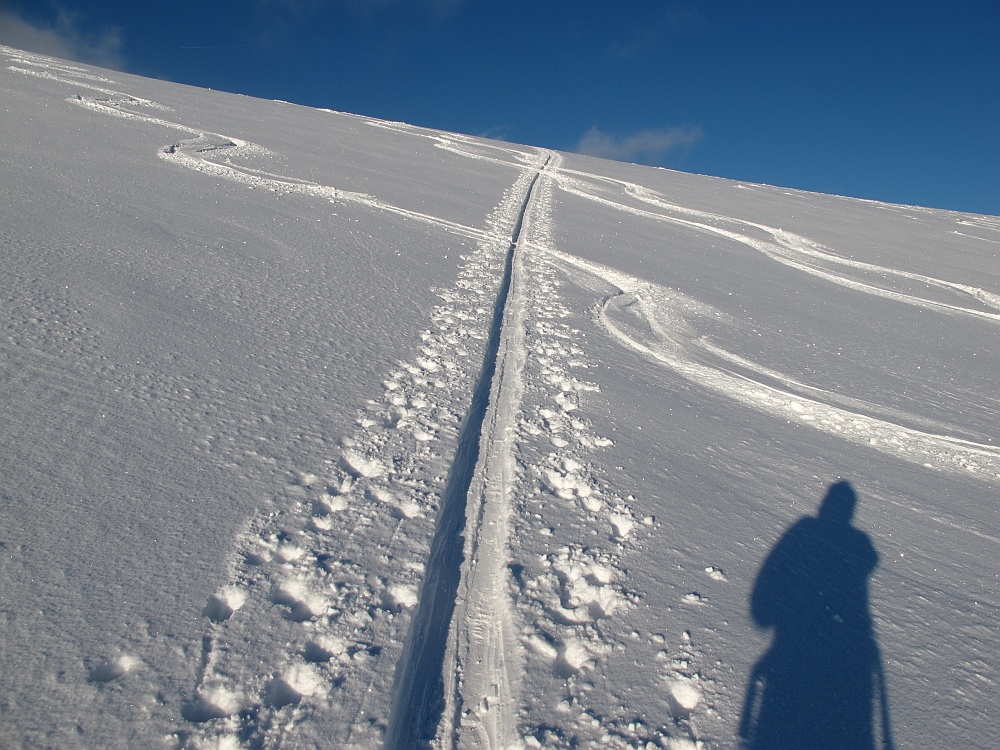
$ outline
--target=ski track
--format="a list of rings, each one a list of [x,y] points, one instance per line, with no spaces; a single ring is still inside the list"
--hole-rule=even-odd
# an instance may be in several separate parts
[[[655,518],[639,518],[594,462],[594,453],[612,444],[586,418],[586,397],[599,389],[576,374],[592,366],[559,292],[566,276],[589,275],[618,290],[594,307],[598,328],[628,348],[699,385],[763,413],[823,431],[905,460],[994,482],[1000,480],[1000,448],[909,427],[922,419],[809,386],[730,353],[697,335],[693,320],[719,312],[680,293],[558,250],[552,239],[552,203],[555,189],[628,213],[736,240],[785,265],[848,288],[936,311],[1000,323],[1000,296],[978,288],[846,258],[807,238],[767,225],[685,208],[640,185],[564,168],[558,153],[507,148],[465,136],[363,118],[371,126],[430,140],[449,153],[511,168],[520,174],[481,229],[384,203],[379,198],[255,168],[252,160],[269,152],[262,146],[166,120],[135,108],[165,112],[170,108],[112,89],[113,81],[44,57],[4,48],[17,72],[91,90],[103,98],[75,96],[72,103],[118,118],[170,128],[190,136],[162,148],[157,156],[172,164],[259,190],[362,205],[474,240],[453,287],[443,291],[419,345],[384,378],[382,393],[363,404],[338,453],[319,466],[296,467],[287,484],[247,525],[230,557],[230,575],[203,608],[207,621],[196,685],[182,712],[190,728],[176,739],[190,748],[346,747],[525,748],[558,747],[699,747],[697,718],[713,688],[697,666],[702,657],[686,632],[664,675],[673,717],[669,725],[648,726],[628,715],[603,715],[589,707],[587,674],[612,650],[619,617],[640,599],[625,587],[625,561]],[[558,695],[521,695],[526,674],[548,674],[561,687]],[[569,514],[602,534],[603,542],[574,538],[553,520]],[[963,222],[978,230],[1000,230],[994,219],[967,217]],[[594,183],[620,190],[620,200],[600,195]],[[540,707],[552,708],[566,718],[558,727]],[[726,581],[721,570],[705,568],[713,580]],[[915,293],[931,287],[937,298]]]
[[[30,56],[38,71],[15,66],[18,71],[99,92],[104,98],[72,97],[70,103],[121,119],[169,128],[191,136],[161,149],[158,157],[179,166],[256,189],[366,205],[476,240],[476,249],[466,258],[454,288],[444,291],[417,353],[385,377],[383,397],[368,401],[339,453],[320,467],[304,467],[289,474],[289,485],[252,519],[237,541],[227,580],[207,602],[202,613],[208,620],[195,689],[182,711],[191,728],[177,739],[190,748],[305,747],[319,744],[363,748],[382,747],[390,721],[393,674],[425,580],[436,581],[436,563],[428,547],[454,465],[451,455],[474,383],[474,362],[481,361],[506,254],[516,290],[503,311],[503,342],[499,378],[485,381],[493,407],[480,461],[475,462],[474,522],[462,560],[463,597],[460,617],[438,624],[451,634],[444,677],[451,682],[450,709],[438,727],[418,727],[438,742],[480,747],[535,746],[542,729],[519,726],[515,669],[527,647],[545,640],[541,661],[559,678],[593,667],[603,647],[588,621],[609,616],[628,598],[613,582],[616,556],[565,546],[552,557],[555,576],[545,576],[513,605],[507,537],[513,498],[524,490],[515,481],[546,487],[562,499],[577,498],[590,513],[601,507],[610,536],[623,548],[636,522],[626,504],[583,472],[571,449],[595,450],[612,442],[592,434],[583,418],[567,419],[581,393],[597,388],[565,374],[559,356],[578,360],[583,351],[566,345],[572,334],[551,319],[563,315],[552,283],[538,287],[532,275],[545,267],[514,255],[521,232],[548,233],[550,178],[539,179],[542,162],[556,155],[526,152],[395,123],[368,122],[432,141],[447,152],[517,169],[522,174],[481,230],[386,204],[376,198],[254,168],[248,162],[269,152],[264,147],[222,134],[206,132],[134,109],[170,110],[162,105],[77,78],[75,69]],[[530,351],[543,353],[545,381],[558,413],[544,407],[529,421],[520,416],[518,372],[528,354],[524,337],[535,340]],[[514,443],[524,436],[545,436],[558,449],[527,475],[514,476]],[[556,615],[526,630],[515,623],[539,606]],[[546,199],[527,205],[528,190],[535,181]],[[526,538],[551,533],[518,524]],[[483,615],[505,612],[498,630]],[[499,494],[492,484],[497,471],[504,476]],[[525,333],[526,315],[533,318],[533,331]],[[466,514],[464,493],[455,514]]]
[[[558,176],[560,187],[569,194],[604,205],[623,212],[657,221],[670,223],[726,238],[748,246],[783,264],[853,290],[932,310],[970,316],[993,323],[1000,322],[1000,295],[972,286],[846,258],[810,239],[781,229],[732,217],[687,208],[671,202],[651,189],[625,181],[601,177],[574,170],[563,170]],[[656,209],[644,208],[608,198],[588,189],[587,180],[609,183],[619,188],[624,194]],[[950,301],[916,295],[915,289],[926,286],[934,288]],[[856,272],[854,277],[846,275],[843,269],[850,269]],[[896,283],[896,288],[884,283],[890,280]],[[915,288],[904,291],[906,283]],[[969,306],[977,302],[979,307]]]
[[[296,746],[294,726],[310,717],[322,721],[325,741],[341,747],[379,747],[388,724],[393,671],[417,601],[434,520],[445,488],[449,460],[474,376],[474,362],[481,357],[493,296],[499,283],[497,268],[509,238],[501,231],[522,186],[516,184],[493,216],[496,232],[488,234],[467,259],[455,288],[444,292],[417,355],[386,377],[383,398],[369,402],[337,460],[296,477],[296,503],[283,502],[275,515],[260,518],[242,542],[244,560],[235,583],[256,593],[261,610],[249,622],[275,617],[276,611],[302,623],[295,648],[273,643],[273,651],[282,655],[273,678],[268,673],[247,684],[225,688],[259,698],[226,717],[217,717],[199,732],[199,741],[233,738],[261,746]],[[231,672],[247,674],[245,666],[219,663],[199,689],[200,696]],[[337,686],[327,694],[298,690],[302,671],[310,669],[321,677],[317,684]],[[286,697],[268,701],[268,689],[278,679],[293,689]],[[232,640],[224,633],[217,633],[213,642]],[[237,657],[253,660],[249,653]]]
[[[320,741],[340,747],[379,747],[388,726],[393,675],[425,575],[429,540],[450,467],[450,460],[475,374],[475,362],[482,359],[504,261],[512,242],[511,226],[520,222],[528,189],[536,177],[539,157],[510,149],[506,160],[449,147],[452,153],[504,164],[523,172],[481,230],[389,205],[369,196],[259,170],[242,163],[269,152],[263,147],[221,134],[200,131],[132,108],[166,109],[156,103],[77,79],[72,68],[32,59],[39,70],[15,67],[19,71],[100,92],[108,98],[71,97],[71,103],[122,119],[170,128],[192,136],[159,150],[159,157],[182,167],[258,189],[335,201],[350,201],[434,225],[440,229],[476,240],[476,249],[465,258],[455,287],[443,292],[415,354],[385,378],[383,398],[370,400],[358,419],[357,431],[342,440],[342,452],[322,466],[294,471],[287,488],[261,514],[250,520],[231,560],[229,580],[208,600],[203,613],[210,622],[203,644],[198,683],[183,712],[192,729],[178,739],[191,748],[282,747],[311,746]],[[445,136],[435,135],[438,144],[448,146]],[[312,733],[321,726],[322,739]]]
[[[674,717],[669,725],[651,726],[637,720],[626,705],[613,715],[602,712],[592,699],[593,675],[600,672],[601,661],[616,648],[615,641],[623,630],[622,617],[641,600],[639,594],[627,589],[626,559],[637,548],[656,519],[636,516],[633,497],[622,497],[594,459],[614,441],[597,433],[587,416],[589,400],[599,398],[599,387],[584,377],[587,370],[598,365],[588,360],[581,331],[564,322],[572,313],[560,296],[565,279],[546,256],[553,247],[551,210],[560,161],[557,157],[539,178],[525,241],[525,293],[523,403],[516,432],[517,464],[513,481],[509,571],[505,583],[514,603],[523,667],[520,674],[532,677],[534,691],[524,697],[518,710],[517,733],[507,747],[528,748],[614,747],[695,747],[689,711]],[[468,700],[460,720],[464,736],[481,737],[483,716],[491,710],[489,695],[477,703]],[[693,686],[698,662],[693,656],[683,664],[687,674],[676,673],[677,682]]]
[[[839,398],[820,389],[812,388],[700,340],[692,321],[697,318],[722,318],[716,310],[687,296],[610,268],[550,249],[549,256],[560,266],[596,276],[619,290],[597,306],[597,317],[601,325],[619,342],[702,387],[711,389],[746,406],[784,420],[809,426],[925,467],[958,471],[994,482],[1000,480],[1000,447],[922,431],[831,403]],[[727,363],[729,367],[706,363],[705,352]],[[782,383],[786,389],[764,383],[764,377]],[[732,364],[738,364],[742,372],[733,371]],[[798,386],[795,393],[788,386]]]
[[[280,616],[301,626],[291,649],[279,642],[272,645],[272,666],[248,681],[247,661],[254,663],[255,653],[220,652],[213,644],[234,642],[227,619],[214,626],[207,668],[190,715],[203,726],[192,735],[191,746],[307,746],[316,741],[304,723],[323,727],[323,741],[342,747],[381,747],[390,722],[394,672],[411,624],[411,614],[423,597],[422,581],[437,581],[436,559],[429,553],[435,517],[443,513],[452,457],[475,378],[474,363],[482,358],[513,221],[533,173],[524,171],[490,219],[473,253],[466,260],[455,288],[445,291],[416,355],[385,378],[383,400],[370,402],[356,432],[345,440],[340,458],[326,466],[300,472],[290,492],[295,501],[276,503],[278,510],[257,520],[241,543],[242,558],[228,588],[247,592],[258,607],[248,624]],[[243,674],[242,684],[234,684],[231,674]]]
[[[513,235],[510,250],[510,290],[503,316],[494,377],[481,442],[487,449],[476,468],[468,495],[467,513],[472,525],[467,533],[456,617],[451,624],[445,672],[446,692],[445,718],[452,717],[453,727],[442,734],[441,747],[447,748],[457,733],[457,747],[508,748],[515,739],[514,684],[522,671],[516,643],[516,631],[506,584],[510,554],[508,541],[516,470],[514,453],[517,423],[524,389],[523,376],[527,352],[525,343],[526,283],[521,237],[526,234],[534,213],[533,191],[554,155],[550,153],[533,181]]]

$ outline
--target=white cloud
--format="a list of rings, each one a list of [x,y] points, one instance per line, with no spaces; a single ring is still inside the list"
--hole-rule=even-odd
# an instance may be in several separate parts
[[[621,161],[654,164],[663,159],[669,152],[695,145],[704,136],[700,128],[687,126],[647,129],[619,137],[603,132],[595,126],[582,136],[576,147],[578,153]]]
[[[63,11],[58,12],[55,24],[33,23],[22,18],[12,11],[0,9],[0,43],[41,54],[118,69],[123,66],[122,41],[117,31],[112,30],[96,35],[87,33],[79,29],[76,16]]]

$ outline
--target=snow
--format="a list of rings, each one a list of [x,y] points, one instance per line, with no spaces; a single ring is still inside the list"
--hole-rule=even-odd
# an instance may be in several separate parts
[[[812,194],[636,166],[158,82],[0,47],[0,253],[4,328],[0,343],[0,640],[0,744],[15,747],[355,748],[734,747],[802,743],[807,725],[846,745],[993,747],[997,704],[1000,355],[1000,219]],[[818,511],[839,479],[857,493],[854,517]],[[787,603],[762,619],[749,604],[769,595]]]

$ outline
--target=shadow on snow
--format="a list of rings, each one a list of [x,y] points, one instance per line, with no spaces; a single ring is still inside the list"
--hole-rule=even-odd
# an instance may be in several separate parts
[[[757,661],[748,683],[740,725],[744,750],[868,750],[893,748],[884,673],[869,608],[868,578],[878,565],[879,556],[867,534],[850,525],[858,497],[849,482],[841,481],[831,485],[815,516],[802,517],[787,530],[768,555],[756,579],[749,607],[756,626],[774,630],[772,647]]]

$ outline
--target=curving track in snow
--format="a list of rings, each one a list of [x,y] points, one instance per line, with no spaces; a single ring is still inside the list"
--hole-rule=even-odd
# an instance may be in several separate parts
[[[680,293],[569,254],[549,249],[549,256],[558,266],[597,277],[620,290],[602,301],[597,308],[597,320],[618,342],[695,383],[761,412],[810,427],[924,466],[973,474],[991,481],[1000,481],[1000,447],[928,432],[902,424],[919,422],[919,418],[896,411],[897,422],[875,414],[889,412],[886,408],[812,387],[726,351],[702,338],[692,321],[697,317],[718,318],[719,314],[709,306]]]
[[[392,205],[373,196],[253,167],[264,147],[222,134],[201,131],[142,110],[167,111],[159,104],[108,88],[109,80],[24,56],[15,71],[78,86],[101,96],[71,98],[72,103],[116,118],[174,129],[187,136],[160,149],[158,156],[170,164],[257,190],[360,205],[475,241],[454,287],[443,292],[424,335],[359,413],[358,425],[324,467],[301,467],[284,498],[249,522],[233,553],[230,577],[209,602],[198,683],[184,710],[190,747],[307,746],[322,741],[341,747],[407,747],[423,743],[445,748],[506,748],[546,731],[524,727],[518,690],[525,663],[543,663],[561,677],[585,671],[604,647],[594,623],[624,609],[629,597],[617,586],[626,539],[638,523],[626,504],[584,464],[587,451],[611,442],[591,435],[584,419],[571,416],[579,392],[597,388],[567,374],[583,358],[572,342],[579,332],[559,328],[559,300],[548,271],[588,277],[617,290],[594,307],[597,323],[616,342],[697,385],[767,415],[810,427],[903,460],[1000,482],[1000,448],[947,435],[947,426],[812,386],[724,350],[699,335],[695,319],[719,314],[694,298],[557,249],[550,240],[552,188],[636,216],[732,240],[786,266],[850,289],[944,314],[1000,323],[1000,297],[981,288],[851,259],[812,240],[776,227],[684,207],[641,185],[564,168],[558,154],[504,148],[471,138],[375,120],[368,124],[432,141],[445,152],[510,168],[517,178],[481,228]],[[516,593],[510,575],[512,533],[534,534],[525,497],[545,494],[571,504],[589,520],[609,526],[618,554],[564,546],[545,560],[552,572]],[[544,463],[519,468],[519,440],[552,443]],[[526,388],[551,389],[551,406],[529,415],[523,402]],[[253,630],[266,617],[281,622],[264,637]],[[538,382],[526,382],[529,365],[538,365]]]
[[[483,507],[483,465],[490,465],[489,493],[500,447],[497,431],[511,432],[518,404],[510,399],[513,362],[524,357],[523,344],[505,333],[518,327],[511,316],[523,308],[521,262],[516,250],[533,186],[549,155],[485,146],[459,136],[429,135],[445,151],[510,167],[520,176],[481,229],[389,204],[372,196],[254,168],[253,158],[268,154],[267,148],[223,134],[202,131],[142,110],[169,111],[164,106],[79,78],[73,68],[25,57],[36,69],[19,66],[14,70],[97,92],[101,97],[75,96],[69,102],[122,120],[172,129],[189,136],[160,148],[158,157],[177,166],[252,189],[335,202],[355,203],[476,241],[453,290],[445,290],[414,358],[386,376],[382,401],[371,400],[355,434],[344,437],[340,458],[323,467],[303,467],[294,478],[287,501],[249,521],[232,557],[230,578],[209,601],[203,613],[211,622],[203,642],[198,682],[182,713],[192,727],[185,740],[189,747],[308,746],[321,726],[325,739],[345,748],[382,745],[384,729],[432,738],[437,726],[424,727],[424,691],[436,690],[443,672],[454,672],[455,652],[444,668],[447,632],[467,630],[464,618],[451,620],[460,577],[481,611],[503,606],[506,534],[489,538],[495,506]],[[468,570],[469,553],[451,525],[464,522],[467,513],[475,518],[468,536],[478,549],[493,544],[499,550],[488,585]],[[420,639],[420,629],[441,633],[430,651]],[[414,611],[418,612],[406,651],[401,650]],[[359,567],[374,547],[386,554]],[[480,498],[475,512],[466,509],[469,496]],[[513,713],[509,713],[504,732],[513,736]],[[432,546],[430,529],[436,515],[438,533]],[[472,367],[478,355],[484,364],[477,376]],[[255,622],[276,620],[256,633]],[[465,640],[474,652],[479,642],[473,636]],[[493,669],[483,680],[496,682]],[[398,661],[397,688],[391,688]],[[512,650],[506,642],[497,653]]]
[[[743,244],[782,264],[842,286],[868,294],[935,311],[969,316],[996,324],[1000,322],[1000,296],[981,288],[847,258],[806,237],[778,228],[729,216],[688,208],[672,202],[657,192],[637,184],[573,170],[563,170],[555,175],[559,184],[566,193],[639,217],[685,227],[696,231],[721,237]],[[606,197],[596,188],[595,183],[612,186],[622,194],[619,198]],[[629,197],[640,203],[628,202]]]

